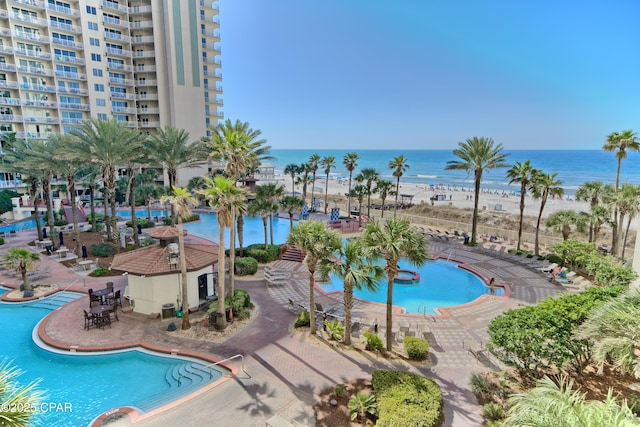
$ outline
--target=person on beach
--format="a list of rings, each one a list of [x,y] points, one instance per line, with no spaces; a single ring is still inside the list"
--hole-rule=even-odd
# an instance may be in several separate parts
[[[495,279],[493,278],[491,278],[489,284],[490,290],[490,294],[493,295],[495,294]]]

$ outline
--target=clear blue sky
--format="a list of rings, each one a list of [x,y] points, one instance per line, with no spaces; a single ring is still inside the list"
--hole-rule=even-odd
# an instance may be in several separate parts
[[[260,129],[272,148],[447,149],[472,136],[489,136],[509,149],[599,149],[610,132],[632,129],[640,132],[640,34],[639,30],[640,0],[441,0],[365,0],[221,0],[220,4],[225,118],[247,120],[254,129]]]

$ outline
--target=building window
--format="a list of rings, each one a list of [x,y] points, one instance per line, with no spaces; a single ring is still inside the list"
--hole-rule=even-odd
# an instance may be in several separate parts
[[[87,5],[86,8],[86,12],[93,15],[96,15],[96,8]]]
[[[103,113],[98,113],[97,115],[98,119],[103,120],[107,120],[107,114]]]
[[[93,71],[93,76],[100,77],[104,76],[103,75],[103,70],[94,68]]]
[[[91,56],[92,61],[101,62],[101,56],[100,54],[92,53]]]
[[[94,90],[98,92],[104,92],[104,84],[94,84]]]
[[[88,22],[88,29],[91,30],[98,31],[98,24],[94,22]]]
[[[97,100],[96,98],[96,106],[106,106],[106,101],[107,100],[98,98]]]
[[[100,46],[100,40],[96,38],[90,38],[90,45],[93,46]]]

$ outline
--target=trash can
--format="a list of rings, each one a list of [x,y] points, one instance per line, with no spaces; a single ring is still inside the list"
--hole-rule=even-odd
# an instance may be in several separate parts
[[[168,318],[172,318],[176,316],[175,304],[169,303],[167,304],[163,304],[162,309],[162,317],[163,319]]]

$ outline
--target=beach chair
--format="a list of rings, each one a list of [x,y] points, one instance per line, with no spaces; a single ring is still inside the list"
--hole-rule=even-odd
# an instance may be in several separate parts
[[[483,363],[486,361],[491,362],[490,357],[490,353],[482,341],[470,340],[463,340],[462,344],[463,348],[473,355],[478,363]]]

